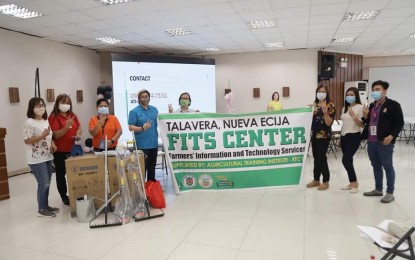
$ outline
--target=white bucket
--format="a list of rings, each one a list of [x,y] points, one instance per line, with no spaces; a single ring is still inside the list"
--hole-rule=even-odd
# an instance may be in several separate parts
[[[80,223],[87,223],[91,221],[95,216],[95,210],[94,205],[92,200],[88,199],[85,197],[81,197],[76,200],[76,211],[77,221]]]

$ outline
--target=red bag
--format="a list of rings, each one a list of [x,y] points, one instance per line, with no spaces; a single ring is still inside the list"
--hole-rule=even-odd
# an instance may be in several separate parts
[[[148,201],[149,201],[151,207],[156,208],[165,208],[166,206],[164,194],[161,185],[159,181],[147,181],[145,184],[145,189]]]

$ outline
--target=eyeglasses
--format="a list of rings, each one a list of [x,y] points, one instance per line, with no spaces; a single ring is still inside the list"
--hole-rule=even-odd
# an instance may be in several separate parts
[[[47,107],[43,104],[38,104],[34,107],[39,108],[44,108]]]

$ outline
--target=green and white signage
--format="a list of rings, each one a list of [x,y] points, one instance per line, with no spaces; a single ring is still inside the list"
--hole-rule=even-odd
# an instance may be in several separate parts
[[[237,114],[198,113],[186,114],[159,114],[159,128],[166,156],[178,188],[181,191],[196,189],[232,189],[296,185],[300,183],[305,158],[309,141],[312,116],[312,108],[306,107],[272,112]]]

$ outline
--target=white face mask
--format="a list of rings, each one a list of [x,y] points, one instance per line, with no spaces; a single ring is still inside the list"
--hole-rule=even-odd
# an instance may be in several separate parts
[[[327,94],[325,93],[317,93],[317,95],[316,95],[318,100],[322,101],[322,100],[326,99]]]
[[[65,113],[70,110],[70,105],[68,104],[59,104],[59,110],[64,113]]]
[[[38,116],[43,116],[45,112],[45,108],[34,108],[34,113]]]

